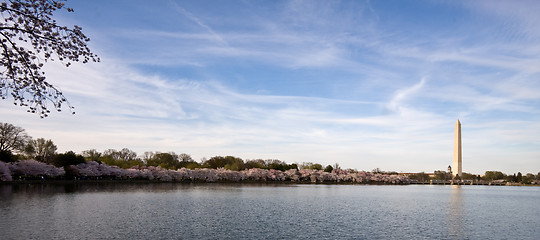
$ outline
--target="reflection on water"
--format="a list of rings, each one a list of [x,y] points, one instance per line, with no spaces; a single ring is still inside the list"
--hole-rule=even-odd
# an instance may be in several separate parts
[[[83,239],[284,239],[537,239],[540,234],[540,208],[536,207],[540,198],[540,188],[476,186],[426,186],[420,185],[398,186],[341,185],[253,184],[189,184],[167,183],[113,183],[97,182],[71,183],[65,184],[0,184],[0,216],[3,220],[0,232],[1,239],[68,239],[73,236]]]
[[[463,234],[465,231],[464,226],[465,228],[464,219],[464,206],[462,200],[462,189],[460,185],[452,185],[450,196],[450,203],[448,215],[447,220],[447,225],[449,230],[450,236],[456,239],[465,239]]]
[[[15,193],[20,194],[40,195],[47,194],[70,193],[101,192],[135,192],[139,191],[146,192],[151,192],[174,191],[189,188],[192,184],[165,183],[137,182],[138,183],[123,182],[72,182],[68,183],[44,184],[40,183],[14,184],[0,184],[0,197],[5,197]]]
[[[230,183],[218,183],[214,184],[210,183],[184,183],[158,182],[158,183],[144,181],[146,182],[80,182],[58,183],[26,183],[14,184],[10,183],[6,184],[0,184],[0,198],[8,198],[14,194],[30,196],[39,196],[41,197],[45,195],[79,193],[106,192],[116,193],[121,192],[144,192],[148,193],[159,192],[172,192],[182,190],[191,189],[195,186],[202,188],[212,189],[216,191],[225,187],[251,186],[255,187],[260,186],[272,187],[283,186],[292,186],[294,185],[269,183],[268,184],[262,183]]]
[[[76,183],[54,184],[37,184],[0,184],[0,199],[4,199],[9,198],[15,195],[29,197],[40,197],[61,194],[70,194],[90,192],[125,192],[142,191],[146,192],[165,191],[176,190],[184,185],[176,184],[178,185],[168,184],[140,184],[106,183]]]

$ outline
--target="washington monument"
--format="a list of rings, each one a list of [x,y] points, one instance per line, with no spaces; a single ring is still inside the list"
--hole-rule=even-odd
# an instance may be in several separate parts
[[[459,119],[456,121],[455,128],[454,145],[453,162],[453,166],[452,168],[454,177],[458,176],[462,178],[462,153],[461,132],[461,125]]]

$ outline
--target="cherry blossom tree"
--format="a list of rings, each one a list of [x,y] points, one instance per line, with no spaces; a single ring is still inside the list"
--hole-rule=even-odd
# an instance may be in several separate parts
[[[35,177],[39,176],[52,177],[56,177],[65,175],[65,170],[62,168],[58,168],[54,166],[34,160],[26,160],[17,162],[9,164],[9,167],[13,175],[23,175]]]
[[[90,61],[99,62],[99,58],[91,52],[86,43],[91,40],[83,34],[82,28],[76,25],[72,28],[59,25],[53,18],[53,13],[58,10],[65,9],[69,12],[73,12],[73,9],[64,7],[64,0],[9,0],[0,3],[0,95],[2,99],[12,96],[15,105],[26,107],[28,112],[39,114],[42,118],[47,117],[50,112],[48,103],[52,103],[54,109],[61,111],[62,106],[65,102],[73,113],[75,113],[72,107],[59,89],[48,82],[42,69],[45,62],[58,60],[68,68],[73,62],[86,63]]]
[[[123,169],[117,166],[111,166],[93,161],[67,166],[66,170],[33,160],[27,160],[14,163],[5,164],[0,162],[0,177],[2,181],[9,181],[11,174],[18,175],[55,177],[65,175],[67,170],[69,176],[76,177],[94,179],[141,179],[168,182],[238,182],[247,181],[270,182],[286,182],[290,181],[294,182],[315,183],[344,183],[367,184],[371,183],[384,184],[407,184],[411,181],[405,176],[384,174],[361,171],[348,171],[339,169],[335,169],[331,172],[325,172],[321,170],[305,169],[291,169],[284,171],[273,169],[265,169],[255,168],[236,171],[224,168],[219,168],[215,169],[209,168],[188,169],[184,168],[173,170],[157,166],[135,166],[128,169]]]
[[[10,170],[7,164],[1,161],[0,162],[0,180],[3,181],[12,181],[11,171]]]

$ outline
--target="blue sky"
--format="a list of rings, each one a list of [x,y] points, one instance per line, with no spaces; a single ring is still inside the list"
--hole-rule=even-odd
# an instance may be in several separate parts
[[[90,46],[102,59],[102,63],[76,64],[68,68],[48,63],[45,68],[48,81],[61,88],[77,111],[76,116],[64,112],[42,119],[12,105],[11,101],[0,101],[2,120],[25,128],[34,137],[52,139],[62,151],[81,151],[94,148],[98,150],[129,148],[141,154],[145,151],[172,151],[191,154],[195,159],[220,155],[232,155],[247,159],[279,159],[290,163],[315,162],[369,171],[375,168],[400,172],[445,170],[452,160],[454,124],[458,117],[462,123],[464,171],[474,173],[497,170],[507,173],[540,171],[540,17],[540,3],[536,1],[119,1],[73,1],[66,2],[76,12],[56,14],[61,24],[81,26],[91,40]]]

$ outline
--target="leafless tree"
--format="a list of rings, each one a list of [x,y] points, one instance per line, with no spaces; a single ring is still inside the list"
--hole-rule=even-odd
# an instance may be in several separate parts
[[[51,141],[53,140],[46,140],[43,138],[39,138],[34,140],[29,141],[25,148],[25,152],[29,157],[42,162],[48,163],[52,163],[52,161],[56,154],[57,146]]]
[[[8,123],[0,123],[0,151],[23,151],[24,147],[31,138],[26,134],[25,129]]]

